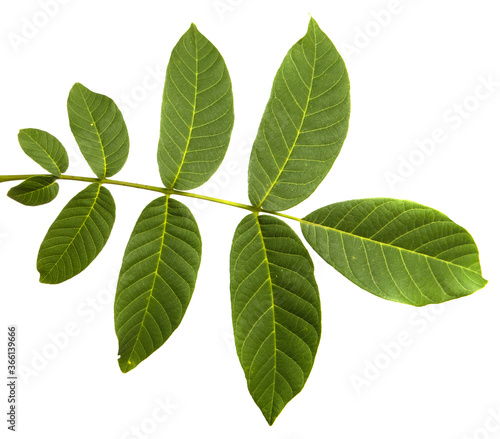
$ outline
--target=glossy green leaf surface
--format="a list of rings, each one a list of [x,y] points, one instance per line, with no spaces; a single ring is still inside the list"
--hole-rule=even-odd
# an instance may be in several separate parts
[[[250,393],[270,425],[274,422],[287,403],[302,390],[311,370],[319,343],[321,328],[321,315],[318,288],[315,281],[313,264],[306,249],[294,231],[283,221],[271,216],[256,216],[252,214],[244,218],[238,226],[234,236],[230,259],[230,282],[233,325],[237,353],[246,377]]]
[[[338,155],[347,134],[350,109],[349,80],[344,62],[331,41],[319,27],[315,20],[311,18],[307,34],[292,47],[286,56],[275,77],[270,96],[252,150],[249,167],[249,198],[253,205],[276,211],[287,209],[296,205],[311,195],[328,173]]]
[[[35,176],[30,178],[29,178],[18,185],[10,189],[7,194],[10,198],[18,202],[27,206],[37,206],[49,203],[51,201],[58,195],[59,187],[55,177],[41,176]]]
[[[309,243],[321,257],[358,286],[385,299],[417,306],[443,302],[470,294],[485,286],[487,282],[482,277],[477,246],[469,233],[440,212],[428,207],[409,201],[386,198],[353,200],[334,204],[319,209],[306,216],[301,224],[304,235]]]
[[[69,161],[67,153],[64,147],[58,139],[49,133],[38,129],[21,129],[18,135],[18,140],[21,147],[28,156],[50,173],[54,175],[59,176],[66,171],[69,165]]]
[[[161,115],[161,127],[157,158],[162,181],[165,187],[186,190],[197,187],[205,183],[221,164],[228,146],[234,121],[233,100],[231,83],[228,71],[221,55],[211,42],[204,37],[193,24],[181,38],[174,48],[167,68]]]
[[[40,274],[40,283],[55,284],[68,280],[82,271],[97,257],[109,238],[115,219],[115,203],[109,190],[95,182],[83,190],[70,200],[50,227],[40,247],[37,262],[37,268]]]
[[[150,203],[142,212],[136,224],[126,248],[118,283],[114,310],[115,314],[115,328],[119,343],[119,366],[123,372],[128,372],[149,356],[166,341],[181,322],[193,293],[201,257],[201,239],[197,224],[189,209],[183,204],[170,198],[163,196]]]
[[[121,112],[113,100],[106,96],[94,92],[77,82],[72,88],[69,94],[67,105],[71,130],[87,163],[98,178],[110,177],[120,171],[127,159],[129,151],[129,138],[127,129]]]

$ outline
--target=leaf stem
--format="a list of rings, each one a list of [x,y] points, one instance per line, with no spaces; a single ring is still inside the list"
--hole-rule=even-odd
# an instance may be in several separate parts
[[[135,188],[157,192],[167,195],[176,195],[203,200],[226,205],[250,211],[254,213],[268,213],[294,220],[301,221],[300,219],[288,215],[266,210],[253,206],[199,194],[160,187],[142,184],[121,181],[104,178],[102,179],[91,177],[87,177],[67,175],[62,175],[56,178],[62,180],[79,181],[93,183],[108,184]],[[52,176],[45,174],[25,174],[23,175],[6,175],[0,176],[0,183],[19,180],[24,180],[32,177],[41,175],[46,176]]]

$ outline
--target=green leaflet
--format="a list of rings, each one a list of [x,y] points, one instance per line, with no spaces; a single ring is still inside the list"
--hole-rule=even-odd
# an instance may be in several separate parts
[[[301,391],[311,370],[319,342],[321,329],[321,318],[319,294],[315,280],[313,263],[299,238],[289,226],[277,218],[269,216],[258,216],[251,214],[244,218],[238,226],[234,236],[230,259],[232,317],[237,352],[247,380],[249,390],[270,426],[288,402]]]
[[[70,200],[50,227],[40,247],[37,262],[37,268],[40,274],[40,283],[55,284],[68,280],[82,271],[96,258],[108,240],[115,218],[115,203],[110,192],[99,184],[95,183],[90,185]]]
[[[186,190],[192,189],[205,183],[221,164],[228,146],[234,121],[232,89],[229,74],[224,61],[217,49],[201,34],[193,23],[174,48],[167,68],[161,115],[161,129],[157,156],[161,178],[165,187]]]
[[[69,161],[67,153],[64,147],[58,139],[47,132],[37,129],[21,129],[18,135],[18,140],[23,151],[32,159],[50,173],[54,175],[59,176],[66,171],[69,165]]]
[[[321,208],[306,216],[301,224],[304,235],[309,243],[321,257],[358,286],[385,299],[417,306],[443,302],[470,294],[485,286],[487,281],[482,278],[478,250],[473,239],[467,231],[436,210],[413,202],[386,198],[374,198],[348,201],[334,204]]]
[[[10,189],[7,195],[12,199],[26,206],[38,206],[51,202],[57,195],[60,187],[56,181],[56,177],[38,176],[34,176],[24,181],[20,184]]]
[[[136,224],[126,249],[118,283],[115,304],[115,328],[119,343],[119,365],[123,373],[130,371],[162,345],[170,336],[180,323],[192,296],[201,259],[201,239],[197,224],[189,209],[180,202],[163,196],[150,203],[142,212]]]
[[[127,159],[129,151],[129,138],[127,129],[121,112],[113,100],[106,96],[93,92],[77,82],[70,91],[67,104],[70,126],[74,136],[84,157],[92,170],[98,178],[110,177],[120,171]]]
[[[267,104],[251,154],[249,168],[249,197],[252,204],[268,210],[284,210],[296,205],[310,196],[328,173],[339,153],[347,133],[350,110],[349,82],[345,64],[331,41],[318,26],[315,20],[311,18],[307,34],[292,47],[286,56],[275,77],[270,98]]]

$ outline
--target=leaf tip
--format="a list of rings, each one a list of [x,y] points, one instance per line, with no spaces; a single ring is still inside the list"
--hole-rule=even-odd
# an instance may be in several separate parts
[[[40,272],[39,283],[46,284],[51,284],[51,282],[47,281],[47,276],[44,274]]]
[[[83,89],[83,91],[88,90],[84,85],[78,82],[76,82],[72,87],[70,91],[70,93],[78,90],[79,91],[81,92]]]
[[[61,280],[56,276],[52,274],[51,276],[52,270],[47,271],[38,269],[40,275],[39,279],[39,283],[44,284],[50,285],[54,285],[62,283],[65,279]]]
[[[14,201],[19,202],[16,198],[14,193],[13,192],[13,188],[11,188],[7,193],[7,197],[8,197]]]
[[[118,360],[119,366],[122,373],[127,373],[134,369],[138,364],[130,359],[130,357],[127,361],[124,357],[119,357]]]
[[[272,426],[275,420],[276,420],[276,416],[272,417],[274,416],[267,417],[267,416],[265,417],[267,422],[269,426]]]
[[[272,426],[281,412],[281,409],[275,410],[275,407],[271,408],[271,410],[265,409],[261,406],[261,411],[263,415],[269,426]]]
[[[196,25],[194,24],[196,23],[191,23],[190,27],[189,28],[186,33],[187,34],[188,34],[193,38],[195,38],[201,34]]]
[[[58,275],[54,272],[52,268],[48,269],[45,265],[45,267],[40,266],[37,261],[37,269],[40,275],[39,278],[39,283],[44,284],[50,285],[54,285],[59,284],[63,282],[68,279],[60,279]]]
[[[310,26],[314,26],[319,27],[317,22],[314,18],[310,12],[309,14],[310,18],[309,23]]]

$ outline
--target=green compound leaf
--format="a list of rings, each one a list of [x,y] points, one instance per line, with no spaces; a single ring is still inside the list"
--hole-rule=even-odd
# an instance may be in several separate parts
[[[127,159],[129,151],[129,138],[127,129],[121,112],[113,100],[106,96],[93,92],[77,82],[71,89],[67,103],[70,126],[74,136],[84,157],[92,170],[98,178],[110,177],[120,171]]]
[[[56,177],[44,176],[34,176],[24,181],[20,184],[10,189],[7,194],[10,198],[26,206],[37,206],[49,203],[57,196],[60,187],[56,181]]]
[[[95,183],[90,185],[70,200],[50,227],[40,247],[37,262],[37,268],[40,274],[40,283],[55,284],[68,280],[82,271],[94,260],[103,248],[109,238],[115,219],[115,204],[111,193],[99,184]]]
[[[414,202],[387,198],[353,200],[334,204],[319,209],[306,216],[301,224],[304,235],[309,243],[322,258],[355,284],[375,295],[393,301],[419,306],[446,301],[471,294],[485,286],[487,281],[482,278],[478,250],[471,235],[440,212]]]
[[[230,258],[232,319],[237,352],[246,377],[249,391],[270,426],[288,402],[302,390],[312,368],[319,342],[321,329],[321,314],[318,288],[315,281],[313,264],[307,251],[295,232],[281,220],[270,216],[256,216],[252,214],[244,218],[237,228],[234,236]]]
[[[165,187],[186,190],[192,189],[205,183],[217,169],[222,162],[228,146],[234,122],[233,100],[231,83],[228,71],[221,55],[211,42],[204,37],[193,23],[174,48],[167,68],[161,115],[161,129],[157,156],[161,178]]]
[[[268,210],[284,210],[296,205],[310,196],[328,173],[338,155],[347,134],[350,109],[349,80],[344,62],[331,41],[323,32],[315,21],[311,18],[307,34],[292,47],[286,56],[275,77],[270,97],[265,110],[251,154],[249,168],[249,197],[252,204]]]
[[[126,248],[118,283],[114,309],[115,317],[115,329],[119,342],[119,366],[124,373],[133,369],[162,345],[179,325],[185,313],[193,293],[201,258],[201,239],[197,224],[190,210],[180,202],[163,196],[150,203],[142,212],[136,224]]]
[[[69,165],[68,155],[64,147],[58,139],[47,132],[37,129],[21,129],[18,135],[18,140],[23,151],[38,164],[53,175],[59,176],[66,171]]]

